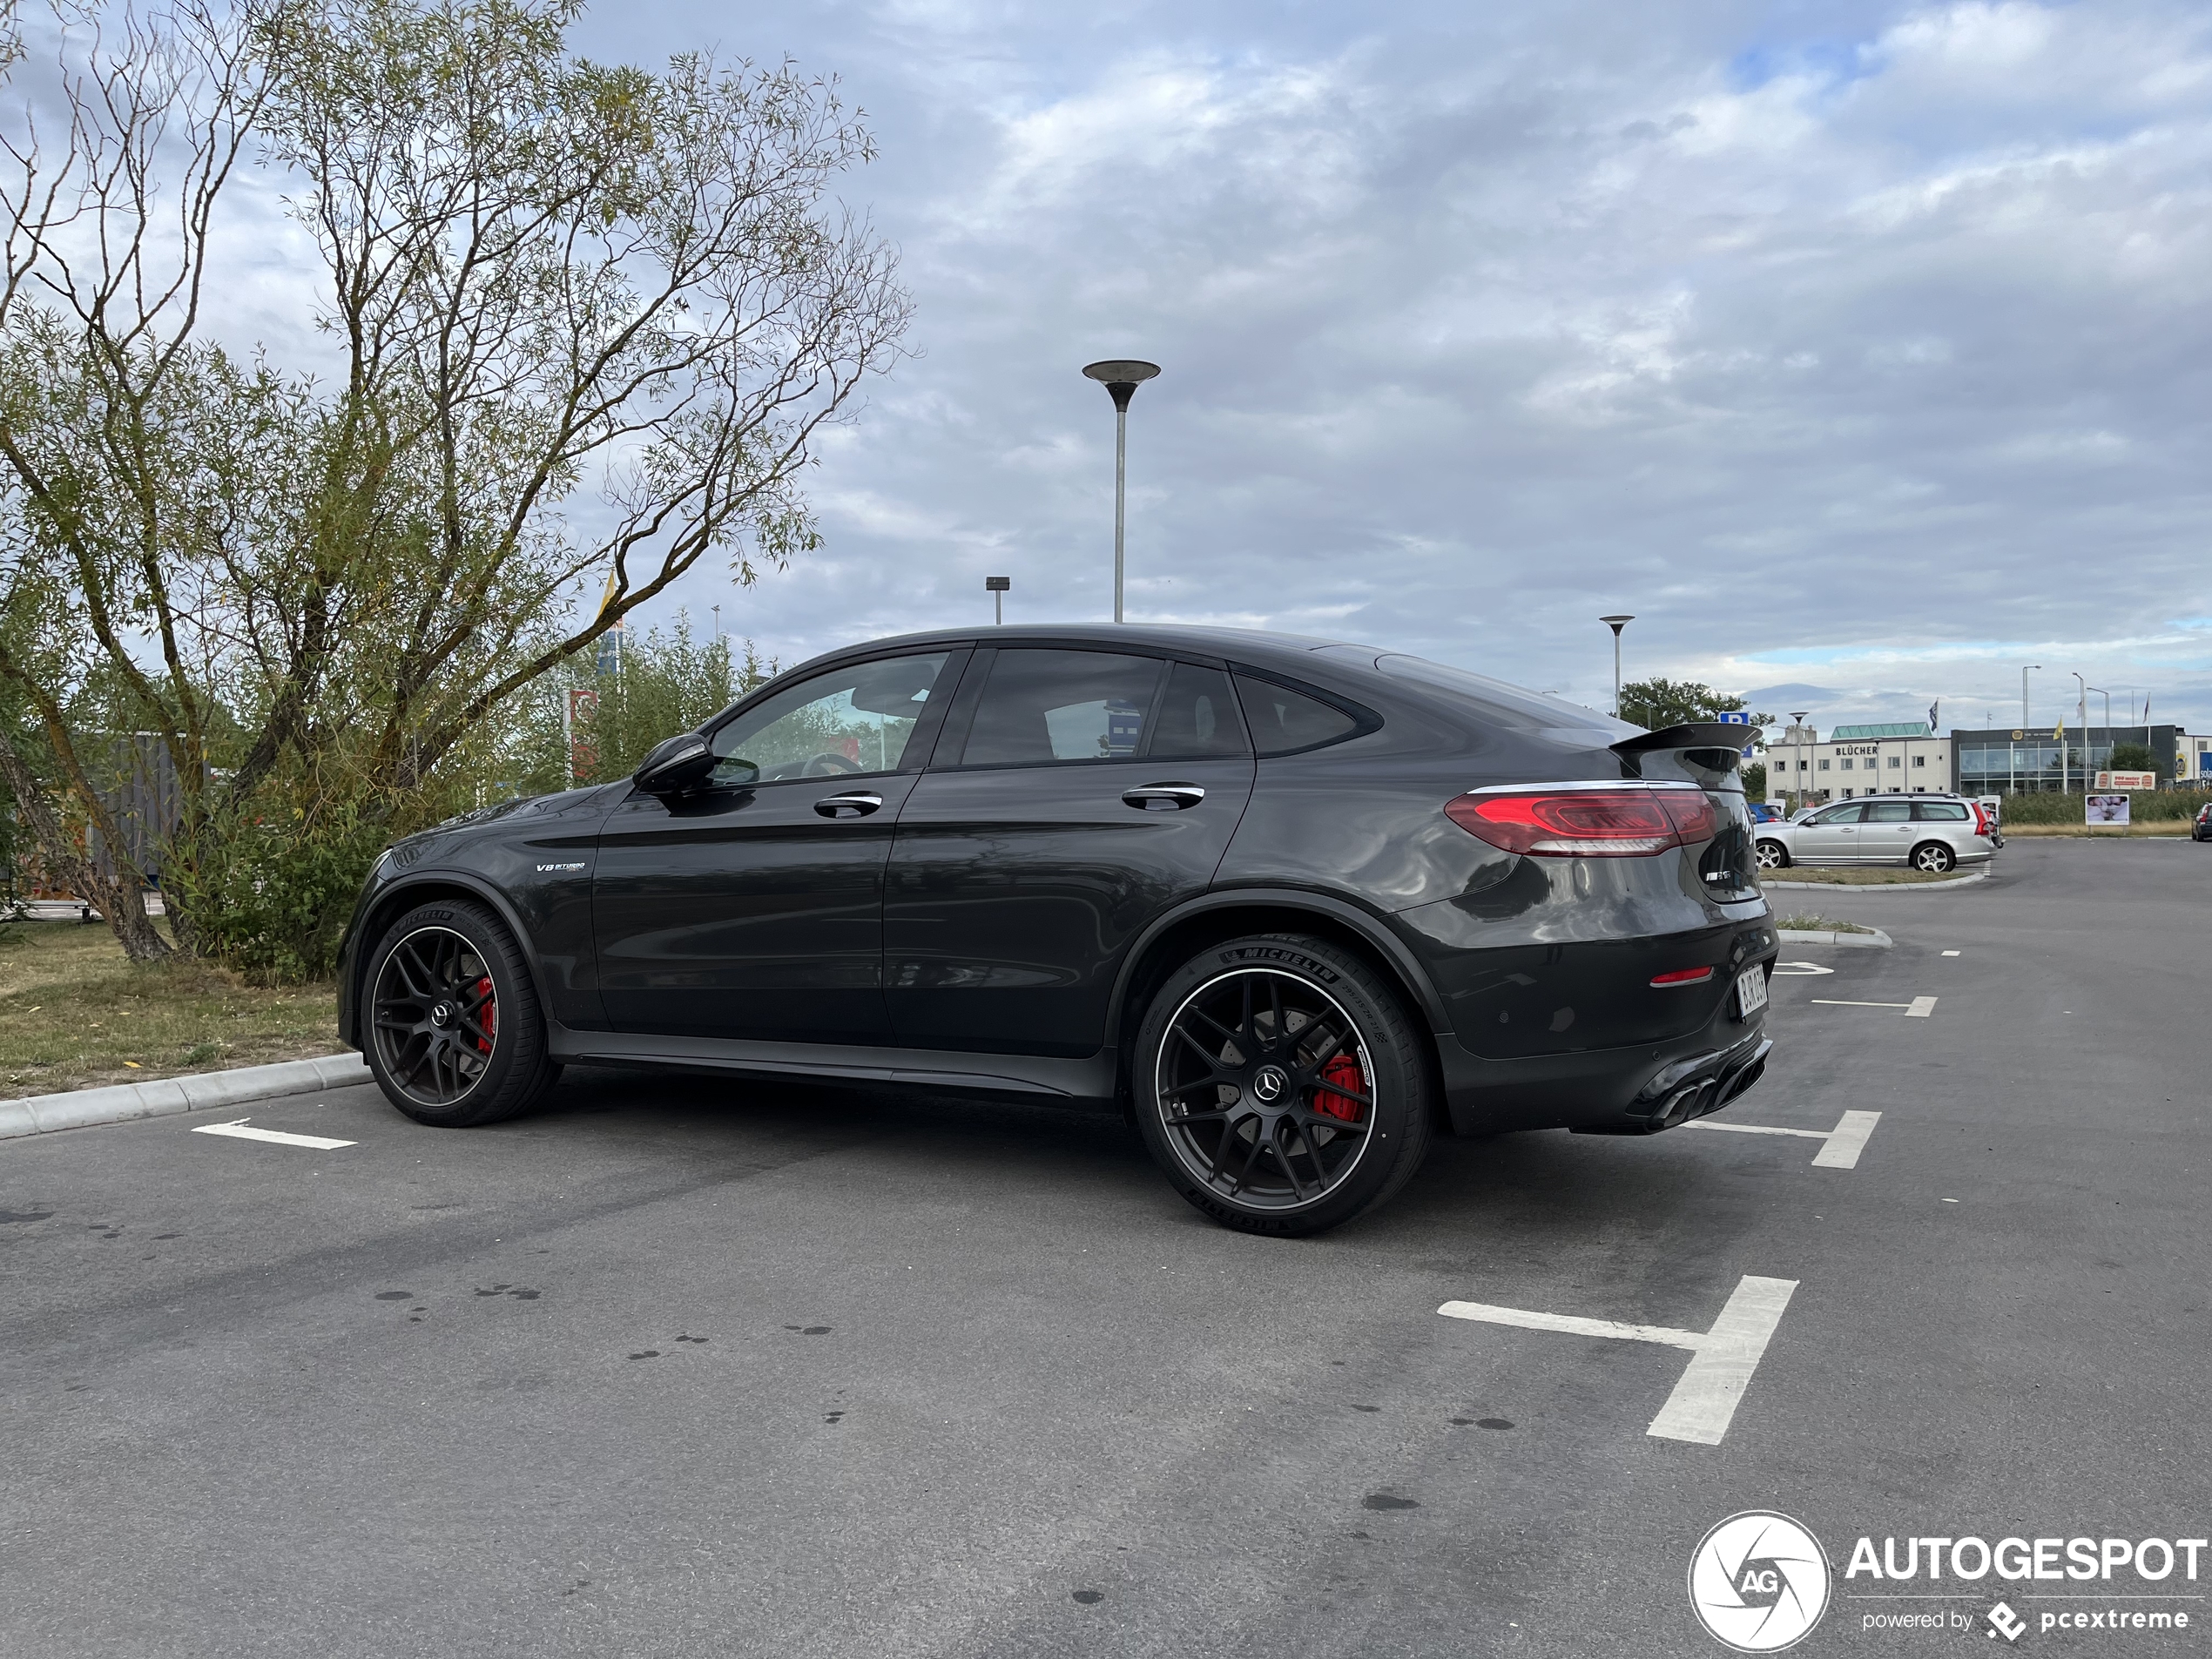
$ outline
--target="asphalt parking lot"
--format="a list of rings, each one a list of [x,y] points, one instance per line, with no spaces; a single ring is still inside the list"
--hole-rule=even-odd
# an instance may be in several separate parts
[[[1441,1145],[1408,1193],[1379,1216],[1313,1242],[1256,1239],[1214,1229],[1168,1190],[1117,1119],[992,1104],[579,1070],[535,1116],[481,1132],[420,1129],[365,1089],[0,1143],[0,1652],[27,1655],[1711,1655],[1683,1588],[1692,1548],[1725,1515],[1772,1507],[1808,1524],[1835,1561],[1837,1602],[1799,1652],[1919,1652],[1939,1637],[1863,1626],[1882,1584],[1840,1575],[1858,1535],[2202,1535],[2211,1517],[2202,954],[2195,927],[2212,851],[2187,842],[2014,842],[1991,880],[1952,893],[1776,893],[1773,902],[1885,927],[1894,949],[1791,947],[1773,988],[1773,1067],[1720,1121],[1817,1134],[1677,1131],[1640,1142],[1547,1134]],[[1650,1433],[1698,1355],[1572,1321],[1708,1332],[1747,1278],[1794,1281],[1714,1442]],[[2082,1585],[1911,1585],[1967,1614]],[[255,1127],[354,1143],[323,1150],[194,1132],[246,1115]],[[2203,1600],[2187,1634],[2092,1642],[2097,1650],[2202,1651]],[[1559,1317],[1552,1329],[1439,1315],[1452,1301]],[[1850,1111],[1856,1158],[1816,1163]],[[2127,1590],[2201,1597],[2182,1577]]]

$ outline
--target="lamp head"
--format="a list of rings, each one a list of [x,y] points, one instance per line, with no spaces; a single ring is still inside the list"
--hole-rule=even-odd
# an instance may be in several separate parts
[[[1118,411],[1125,411],[1138,384],[1155,377],[1162,372],[1158,365],[1140,360],[1103,360],[1085,366],[1082,371],[1084,375],[1104,384]]]

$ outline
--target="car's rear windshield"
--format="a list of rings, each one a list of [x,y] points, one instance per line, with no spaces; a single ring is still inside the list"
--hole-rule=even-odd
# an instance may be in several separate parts
[[[1582,738],[1601,748],[1635,733],[1639,728],[1613,719],[1588,708],[1480,674],[1406,654],[1393,653],[1379,658],[1376,667],[1386,675],[1454,694],[1480,705],[1486,717],[1494,721],[1539,731],[1563,739]]]

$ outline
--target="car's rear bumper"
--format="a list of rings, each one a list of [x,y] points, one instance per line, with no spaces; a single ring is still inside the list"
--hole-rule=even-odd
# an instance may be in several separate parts
[[[1559,1127],[1585,1133],[1636,1135],[1653,1133],[1718,1109],[1758,1082],[1772,1045],[1764,1030],[1764,1009],[1740,1021],[1724,1009],[1700,1030],[1664,1043],[1506,1060],[1487,1060],[1469,1052],[1454,1036],[1441,1033],[1437,1038],[1447,1106],[1454,1132],[1469,1136]]]

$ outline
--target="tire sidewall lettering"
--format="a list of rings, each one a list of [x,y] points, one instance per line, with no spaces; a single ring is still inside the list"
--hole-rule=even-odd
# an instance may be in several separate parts
[[[1342,982],[1343,977],[1336,969],[1291,947],[1254,947],[1220,950],[1216,954],[1221,967],[1232,968],[1258,964],[1294,969],[1325,985],[1334,986]]]

